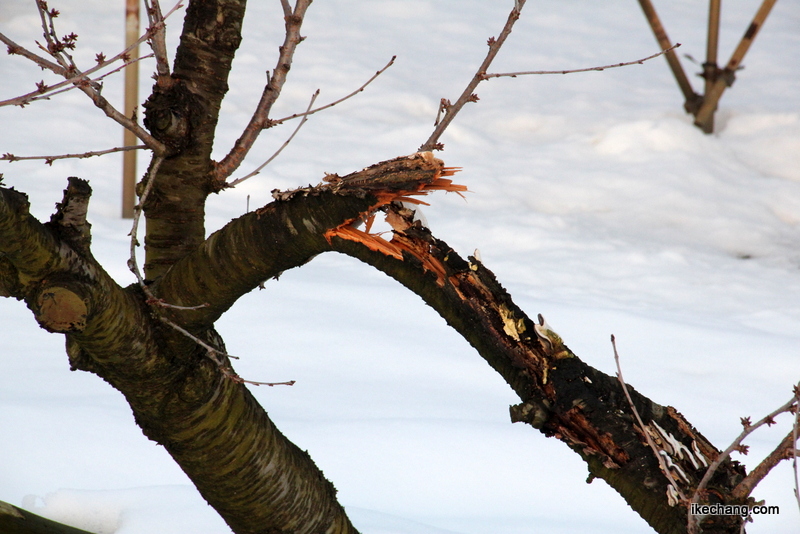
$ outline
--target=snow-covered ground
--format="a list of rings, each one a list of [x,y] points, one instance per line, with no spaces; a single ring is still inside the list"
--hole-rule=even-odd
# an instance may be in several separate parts
[[[800,374],[800,37],[800,6],[779,1],[750,51],[734,86],[721,99],[715,135],[703,135],[682,111],[682,97],[663,59],[625,68],[581,74],[493,79],[479,86],[480,103],[468,106],[443,138],[445,163],[464,168],[456,180],[470,187],[466,202],[455,195],[434,196],[425,213],[435,234],[466,255],[476,249],[528,314],[542,313],[581,358],[607,373],[615,372],[609,335],[616,334],[627,381],[656,401],[674,406],[722,449],[740,432],[740,416],[760,417],[787,400]],[[218,325],[242,375],[253,380],[298,380],[294,387],[254,389],[255,394],[285,434],[310,453],[338,489],[340,499],[361,531],[373,534],[583,532],[649,532],[649,527],[601,480],[587,486],[585,466],[566,446],[508,420],[508,405],[519,401],[477,354],[420,300],[383,275],[354,260],[328,254],[241,299]],[[336,99],[360,85],[395,54],[398,62],[362,94],[310,120],[282,156],[260,175],[209,201],[209,232],[247,210],[270,201],[270,190],[319,182],[325,172],[344,173],[415,150],[431,131],[440,97],[455,99],[486,53],[486,39],[498,33],[513,3],[472,0],[335,0],[311,5],[297,57],[276,115],[303,110],[315,88],[323,90],[319,102]],[[121,396],[92,374],[69,372],[62,337],[40,331],[24,304],[0,299],[0,499],[99,533],[138,534],[221,534],[230,532],[165,453],[141,434]],[[658,49],[638,4],[542,1],[529,3],[492,71],[576,68],[635,60]],[[53,163],[1,163],[6,183],[30,194],[34,215],[46,221],[70,175],[89,179],[95,191],[90,212],[96,255],[121,284],[134,281],[125,267],[129,221],[119,220],[120,156]],[[74,91],[28,107],[0,109],[0,153],[39,155],[102,149],[118,144],[122,132],[80,94]],[[252,2],[216,145],[221,157],[246,123],[274,61],[282,30],[279,2]],[[96,53],[121,49],[123,2],[60,0],[60,31],[79,33],[78,62],[90,66]],[[754,495],[780,507],[780,515],[758,517],[749,533],[790,533],[800,528],[790,464],[778,466]],[[671,39],[684,44],[678,51],[703,61],[706,6],[689,0],[656,3]],[[42,35],[30,1],[2,0],[0,30],[27,46]],[[54,79],[18,57],[0,57],[0,100],[34,89],[34,82]],[[754,0],[724,3],[720,49],[725,62],[760,3]],[[758,431],[743,462],[751,469],[790,429],[785,415],[777,428]],[[241,172],[247,173],[277,149],[294,126],[268,131]],[[121,102],[121,79],[107,79],[104,95]],[[148,92],[150,64],[143,69],[142,94]],[[173,43],[179,29],[179,13],[171,23]],[[690,74],[701,67],[683,60]]]

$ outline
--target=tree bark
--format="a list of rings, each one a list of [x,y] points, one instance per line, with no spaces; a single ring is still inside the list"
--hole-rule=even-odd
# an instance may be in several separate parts
[[[0,531],[4,534],[92,534],[86,531],[50,520],[4,502],[0,501]]]
[[[155,137],[170,147],[174,154],[165,160],[155,180],[154,186],[143,208],[146,216],[146,255],[144,268],[146,279],[155,280],[166,272],[170,266],[198,246],[205,238],[205,201],[209,193],[219,191],[219,184],[214,178],[214,165],[211,155],[221,103],[228,90],[228,78],[235,53],[241,41],[241,32],[246,4],[245,0],[194,0],[188,5],[179,47],[176,55],[171,84],[166,87],[157,85],[145,104],[145,124]]]
[[[224,353],[224,344],[213,329],[215,321],[241,297],[263,281],[305,263],[321,252],[335,251],[351,255],[387,273],[421,297],[455,328],[510,385],[522,402],[509,410],[513,422],[526,422],[549,437],[559,438],[586,461],[591,477],[603,478],[659,533],[687,532],[686,503],[676,503],[675,493],[692,494],[708,463],[720,453],[673,408],[661,406],[632,390],[633,401],[647,428],[638,428],[618,381],[584,364],[543,321],[531,321],[477,258],[462,258],[413,219],[411,212],[394,201],[413,202],[415,196],[438,190],[460,191],[447,177],[454,172],[428,153],[394,159],[346,176],[327,176],[327,183],[276,195],[276,201],[237,219],[205,239],[205,198],[220,187],[211,153],[217,121],[233,57],[240,42],[244,0],[193,0],[189,5],[170,83],[157,85],[145,106],[147,128],[170,149],[143,207],[147,225],[145,275],[149,291],[162,303],[199,308],[177,310],[148,300],[140,286],[119,287],[92,256],[90,227],[85,219],[90,191],[85,181],[72,179],[52,220],[44,225],[30,215],[26,195],[0,186],[0,295],[24,300],[43,329],[64,334],[71,368],[96,373],[124,395],[145,435],[164,446],[209,502],[237,534],[356,532],[335,497],[336,491],[310,459],[277,430],[263,409],[218,356],[212,359],[198,340]],[[748,496],[730,497],[745,471],[736,462],[726,461],[702,498],[709,503],[743,504]],[[385,211],[394,231],[390,241],[357,229],[354,224],[378,212]],[[739,533],[740,517],[715,516],[702,523],[703,533]],[[646,432],[657,444],[676,483],[669,482],[645,440]],[[174,330],[167,322],[178,326],[194,338]]]
[[[537,324],[529,319],[481,262],[473,257],[465,261],[445,243],[433,237],[428,229],[415,224],[406,216],[405,230],[395,228],[391,242],[403,250],[402,259],[375,250],[356,240],[339,237],[331,239],[334,249],[357,258],[383,271],[420,296],[469,342],[492,367],[500,373],[523,402],[510,408],[511,421],[528,423],[548,437],[555,437],[565,443],[587,463],[591,478],[602,478],[659,533],[683,533],[687,531],[687,505],[669,497],[670,485],[653,452],[646,444],[643,432],[648,432],[669,460],[671,473],[678,482],[678,489],[690,496],[705,472],[705,468],[720,452],[672,407],[659,405],[629,387],[635,405],[647,428],[636,427],[631,409],[617,379],[604,374],[581,361],[546,324]],[[729,459],[716,474],[705,495],[709,503],[743,504],[753,499],[731,497],[731,490],[745,477],[744,467]],[[736,516],[711,516],[702,523],[702,533],[739,533],[742,519]],[[388,209],[403,217],[400,208],[393,206]]]
[[[120,289],[87,252],[76,248],[57,225],[42,225],[28,214],[27,198],[16,191],[0,188],[0,255],[3,267],[2,285],[17,298],[24,299],[44,329],[67,334],[67,350],[72,368],[93,372],[122,392],[132,409],[138,425],[148,437],[165,447],[210,503],[237,534],[286,532],[315,534],[356,532],[335,498],[335,491],[307,454],[296,447],[279,432],[243,384],[230,380],[194,341],[175,332],[158,320],[158,310],[149,307],[138,285]],[[224,351],[224,346],[212,329],[206,328],[195,334]],[[345,206],[338,211],[348,211],[332,224],[340,224],[359,209]],[[304,262],[321,249],[309,247],[300,261]],[[66,321],[81,307],[80,320]],[[66,197],[61,206],[72,205]],[[273,220],[265,216],[265,226]],[[235,266],[237,258],[227,258]],[[328,246],[323,237],[316,240]],[[63,220],[60,212],[53,219]]]
[[[85,250],[81,251],[57,224],[41,225],[27,213],[27,200],[18,192],[0,188],[0,251],[6,259],[2,287],[17,287],[13,295],[24,299],[45,328],[66,333],[71,366],[96,373],[124,393],[144,434],[163,445],[235,532],[355,532],[335,499],[335,491],[307,456],[282,436],[244,386],[230,379],[196,342],[172,330],[157,318],[163,315],[221,351],[225,348],[213,329],[213,322],[241,296],[262,281],[330,249],[349,254],[385,272],[422,297],[502,375],[523,402],[511,408],[511,420],[525,422],[570,446],[588,465],[590,476],[605,479],[658,533],[686,532],[687,508],[670,497],[670,485],[652,451],[645,444],[644,431],[650,434],[674,467],[669,468],[679,490],[689,495],[718,451],[673,408],[661,406],[632,390],[633,400],[647,428],[637,427],[618,381],[584,364],[546,324],[529,319],[480,261],[472,257],[465,260],[413,220],[412,212],[393,202],[438,189],[459,189],[443,176],[453,173],[427,153],[385,162],[344,177],[328,176],[329,183],[277,195],[277,201],[231,222],[171,268],[151,288],[156,297],[178,305],[209,304],[195,310],[150,309],[138,287],[119,288]],[[730,491],[745,476],[742,466],[728,460],[718,472],[704,497],[709,503],[741,504],[748,499],[731,500]],[[391,242],[355,229],[353,224],[377,211],[384,210],[394,230]],[[54,300],[69,311],[79,302],[86,306],[82,321],[44,321],[55,314],[42,304]],[[703,523],[703,532],[738,532],[740,519],[718,515]],[[72,204],[66,194],[61,209]]]

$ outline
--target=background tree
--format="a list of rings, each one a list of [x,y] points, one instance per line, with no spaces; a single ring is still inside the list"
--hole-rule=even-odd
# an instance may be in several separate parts
[[[237,44],[243,5],[194,2],[189,7],[180,48],[170,77],[162,54],[158,82],[146,108],[149,133],[139,132],[156,155],[140,188],[147,225],[143,284],[121,290],[91,257],[84,215],[88,192],[82,182],[74,179],[50,225],[42,227],[27,215],[26,201],[17,193],[5,189],[4,293],[26,300],[42,325],[51,330],[68,332],[68,352],[73,367],[97,373],[124,393],[147,436],[164,446],[236,532],[258,532],[273,529],[314,532],[331,525],[348,528],[331,489],[305,455],[278,435],[229,367],[213,323],[243,293],[324,251],[337,250],[357,257],[398,279],[436,309],[504,376],[523,401],[511,415],[563,440],[586,460],[593,474],[610,482],[658,531],[679,531],[686,526],[685,508],[669,505],[671,485],[678,494],[695,486],[702,470],[686,475],[685,488],[660,476],[658,462],[636,433],[617,382],[582,364],[540,320],[531,322],[513,303],[476,256],[465,260],[410,219],[411,215],[391,201],[438,189],[459,190],[449,181],[453,171],[429,155],[399,158],[344,177],[330,175],[325,185],[277,195],[276,202],[236,220],[206,240],[202,208],[208,195],[221,189],[250,146],[250,139],[262,128],[272,125],[268,112],[289,65],[305,7],[301,1],[287,14],[287,39],[253,122],[228,155],[214,164],[210,152],[226,77]],[[655,437],[697,447],[697,460],[715,456],[714,448],[677,414],[634,396]],[[388,212],[395,234],[391,242],[356,231],[351,224],[378,209]],[[728,463],[713,489],[725,501],[744,474]],[[56,53],[71,42],[55,34],[49,48]],[[83,89],[104,106],[91,84],[82,84]],[[711,527],[722,531],[739,528],[734,522]],[[230,446],[230,435],[244,437],[233,451]],[[69,71],[69,59],[63,56],[60,68]],[[282,466],[265,474],[261,465]],[[275,499],[276,487],[287,499]]]

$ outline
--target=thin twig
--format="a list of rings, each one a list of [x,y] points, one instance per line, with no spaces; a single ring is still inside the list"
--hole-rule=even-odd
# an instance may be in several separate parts
[[[229,183],[229,187],[234,187],[240,183],[258,174],[265,167],[270,163],[285,149],[308,119],[308,115],[304,115],[302,119],[292,133],[271,157],[270,157],[262,164],[250,173]],[[317,88],[311,99],[307,111],[311,109],[316,99],[319,95],[320,91]]]
[[[30,160],[45,160],[46,164],[50,165],[56,160],[69,158],[80,159],[103,155],[111,153],[135,150],[146,149],[147,145],[134,145],[136,146],[117,147],[109,149],[81,153],[57,155],[45,156],[17,156],[13,154],[7,153],[0,156],[0,161],[6,161],[10,162]]]
[[[361,86],[345,96],[318,108],[307,110],[306,112],[294,114],[283,118],[271,121],[271,125],[278,125],[290,120],[302,117],[306,117],[327,109],[343,102],[351,98],[361,92],[379,76],[395,63],[396,57],[394,55],[385,66],[377,71],[363,84]]]
[[[579,69],[546,71],[542,70],[538,71],[528,71],[504,73],[498,73],[484,74],[481,78],[486,79],[502,77],[515,77],[525,75],[569,74],[574,73],[594,71],[602,71],[609,69],[633,65],[640,64],[660,56],[681,46],[682,44],[678,43],[670,48],[661,51],[648,57],[628,62],[594,67],[583,68]]]
[[[245,383],[258,386],[264,385],[272,387],[280,385],[292,386],[297,382],[293,380],[282,382],[261,382],[248,380],[243,378],[233,371],[229,363],[225,362],[225,358],[230,358],[237,359],[239,358],[223,351],[218,350],[165,317],[160,316],[159,319],[186,337],[192,340],[206,350],[208,356],[218,367],[225,377],[237,383]]]
[[[130,256],[128,260],[128,266],[130,271],[134,274],[140,287],[147,298],[147,303],[161,307],[183,310],[192,310],[207,307],[208,303],[204,303],[194,306],[181,306],[170,304],[156,297],[149,288],[139,267],[136,255],[136,249],[140,244],[138,240],[138,228],[144,205],[152,189],[159,169],[165,158],[157,155],[151,163],[150,167],[143,180],[145,186],[138,202],[134,207],[134,214],[131,232],[129,234],[131,238],[130,245]]]
[[[87,79],[88,75],[120,59],[129,62],[129,52],[140,43],[149,39],[164,26],[163,20],[182,6],[179,2],[158,24],[150,27],[140,39],[110,60],[103,59],[102,54],[98,55],[98,64],[84,72],[80,71],[69,54],[65,50],[74,48],[77,35],[71,34],[62,39],[58,39],[53,19],[59,14],[54,10],[48,10],[45,2],[36,2],[47,47],[37,43],[41,49],[49,54],[56,60],[55,64],[29,51],[0,34],[0,40],[8,44],[10,52],[21,55],[41,66],[67,78],[67,83],[74,85],[91,98],[94,104],[113,120],[132,132],[157,155],[166,155],[167,148],[134,120],[121,113],[108,102],[100,93],[100,87],[95,80]],[[39,96],[48,88],[42,83],[34,95]],[[22,101],[13,102],[20,105],[27,103],[22,96]]]
[[[76,72],[77,68],[71,56],[63,50],[75,47],[74,41],[77,39],[77,35],[71,34],[65,38],[66,41],[69,37],[70,42],[64,42],[59,39],[55,29],[54,18],[58,16],[58,10],[48,10],[47,5],[45,1],[40,0],[35,2],[39,14],[44,37],[47,43],[46,48],[37,42],[40,48],[48,53],[68,72]]]
[[[519,19],[521,10],[527,0],[515,0],[515,5],[510,14],[501,33],[495,40],[494,36],[488,40],[489,52],[470,82],[459,98],[454,104],[447,106],[441,121],[436,126],[429,138],[419,147],[418,151],[442,150],[443,146],[439,141],[440,137],[464,105],[469,102],[475,102],[479,99],[474,92],[479,83],[483,81],[483,77],[510,33],[515,23]]]
[[[269,114],[285,83],[297,47],[304,38],[299,34],[305,14],[312,0],[297,0],[295,8],[291,15],[285,17],[285,37],[283,45],[279,48],[280,52],[277,64],[264,89],[259,102],[247,126],[228,154],[215,167],[215,177],[217,181],[224,182],[240,165],[252,147],[262,130],[272,125],[269,118]]]
[[[750,423],[749,418],[743,418],[742,422],[744,429],[731,444],[726,450],[721,453],[709,466],[699,483],[691,500],[690,504],[697,504],[703,492],[716,471],[723,462],[729,458],[731,453],[735,450],[746,452],[746,446],[741,445],[744,439],[758,428],[766,424],[770,425],[774,423],[774,419],[777,415],[791,410],[797,406],[797,397],[793,396],[790,400],[754,424]]]
[[[649,446],[652,450],[659,463],[661,469],[671,485],[676,491],[682,501],[686,501],[686,497],[683,493],[672,475],[666,462],[660,453],[661,452],[655,444],[649,434],[628,391],[627,387],[622,374],[618,353],[615,341],[615,337],[612,333],[611,339],[617,371],[617,378],[628,401],[634,415]]]
[[[7,51],[9,55],[19,55],[35,63],[44,69],[49,70],[61,76],[68,76],[65,69],[64,69],[59,65],[44,58],[19,45],[2,33],[0,33],[0,41],[7,45]]]
[[[154,298],[145,281],[138,264],[136,257],[136,249],[140,244],[137,237],[139,224],[144,204],[152,188],[159,169],[164,160],[163,156],[156,156],[152,161],[143,181],[145,185],[139,201],[134,207],[134,213],[131,231],[129,234],[131,238],[130,243],[130,256],[127,264],[129,269],[135,276],[140,287],[149,298]]]
[[[39,100],[47,100],[54,96],[68,91],[77,88],[82,84],[88,84],[96,87],[97,82],[123,69],[129,65],[145,59],[153,57],[153,53],[138,58],[127,61],[120,66],[95,78],[87,79],[86,75],[97,71],[98,69],[113,63],[116,59],[105,62],[100,66],[88,70],[76,76],[50,86],[44,85],[43,83],[37,84],[38,90],[10,99],[4,101],[0,101],[0,107],[12,105],[24,106],[32,102]]]
[[[137,237],[139,223],[145,202],[151,191],[159,169],[165,158],[157,155],[153,160],[144,180],[145,186],[139,202],[134,208],[134,217],[131,231],[130,254],[128,261],[128,267],[135,276],[139,285],[146,297],[146,302],[157,307],[184,310],[196,309],[208,306],[208,304],[188,307],[172,305],[161,299],[155,297],[143,277],[136,258],[136,248],[139,244]],[[295,381],[273,383],[252,381],[244,379],[235,373],[225,358],[237,359],[237,357],[216,349],[159,313],[159,320],[163,322],[204,348],[208,356],[218,367],[225,377],[239,383],[273,386],[282,385],[293,385]]]
[[[770,454],[753,469],[748,474],[731,492],[731,498],[736,501],[742,500],[749,496],[755,488],[769,473],[780,461],[787,459],[793,455],[793,451],[796,443],[793,438],[795,430],[791,430],[787,435]]]

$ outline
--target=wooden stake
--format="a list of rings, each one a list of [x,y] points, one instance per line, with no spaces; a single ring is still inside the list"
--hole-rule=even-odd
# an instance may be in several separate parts
[[[710,0],[709,5],[709,16],[706,60],[703,66],[703,76],[705,80],[705,87],[704,91],[706,95],[710,94],[712,88],[714,83],[719,76],[719,68],[717,64],[717,57],[719,34],[719,29],[721,6],[721,0]],[[709,120],[700,126],[705,133],[713,133],[714,124],[713,109]]]
[[[122,218],[133,218],[135,201],[136,165],[137,151],[133,150],[123,153]],[[124,114],[130,117],[137,112],[138,104],[138,62],[134,62],[125,68]],[[140,11],[139,0],[126,0],[125,34],[126,48],[130,46],[139,39]],[[130,131],[124,128],[123,141],[123,146],[133,146],[138,144],[138,138]],[[137,45],[131,52],[132,57],[138,57],[139,52]]]
[[[702,97],[694,92],[690,82],[686,75],[674,50],[670,50],[665,53],[665,57],[685,98],[684,108],[689,112],[694,114],[699,107],[702,101]],[[638,0],[662,50],[667,50],[674,47],[667,35],[651,1],[649,0]]]
[[[732,85],[735,78],[735,73],[774,4],[778,0],[764,0],[753,20],[742,38],[724,70],[720,72],[713,84],[706,91],[702,105],[696,114],[695,124],[708,134],[713,130],[713,114],[718,102],[724,91],[728,86]],[[711,126],[711,130],[707,130],[709,122]]]

